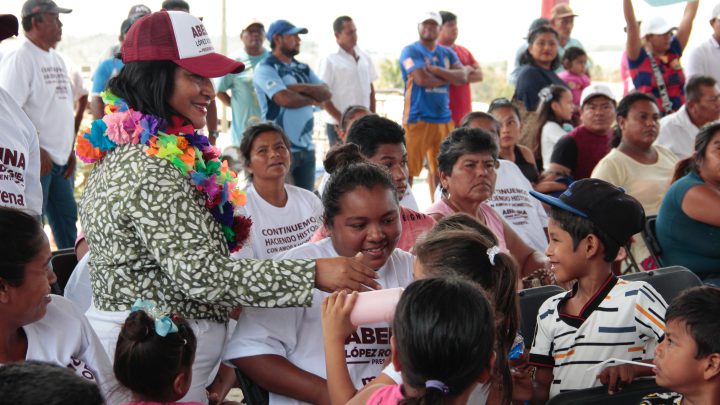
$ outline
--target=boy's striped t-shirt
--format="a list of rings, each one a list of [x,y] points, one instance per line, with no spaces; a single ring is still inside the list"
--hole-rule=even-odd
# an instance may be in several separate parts
[[[564,303],[577,292],[577,282],[571,291],[561,293],[546,300],[539,309],[535,333],[530,353],[530,364],[542,367],[553,367],[553,381],[550,388],[550,397],[565,391],[588,388],[600,385],[596,377],[601,370],[586,371],[591,366],[611,358],[616,358],[639,361],[653,357],[655,346],[664,334],[667,304],[661,295],[648,283],[640,281],[625,281],[611,275],[605,283],[587,303],[578,316],[568,315],[558,308],[564,308]]]

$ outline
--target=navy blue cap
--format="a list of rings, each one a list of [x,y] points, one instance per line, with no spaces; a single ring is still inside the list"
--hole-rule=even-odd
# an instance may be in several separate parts
[[[558,198],[531,190],[530,194],[544,203],[551,205],[587,219],[613,239],[617,243],[622,246],[628,243],[630,237],[644,229],[645,215],[642,205],[633,197],[625,193],[623,189],[599,179],[582,179],[573,183]]]
[[[307,34],[308,30],[305,28],[297,27],[288,21],[286,20],[277,20],[272,23],[267,30],[266,35],[268,41],[272,42],[272,37],[275,35],[284,35],[303,34]]]

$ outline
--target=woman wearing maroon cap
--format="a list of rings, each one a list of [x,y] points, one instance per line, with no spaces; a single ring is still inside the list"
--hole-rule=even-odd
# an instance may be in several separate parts
[[[229,254],[241,248],[249,232],[250,220],[234,214],[235,208],[244,204],[245,194],[238,189],[236,175],[218,157],[219,153],[197,129],[205,126],[207,107],[215,93],[209,78],[242,71],[243,65],[215,52],[203,24],[188,13],[161,11],[142,18],[135,23],[127,34],[122,50],[125,67],[109,84],[109,91],[103,93],[107,114],[77,139],[77,154],[86,162],[97,162],[90,175],[80,202],[80,215],[92,256],[90,262],[94,301],[87,315],[111,356],[119,329],[135,299],[155,300],[158,305],[187,318],[198,338],[198,350],[193,368],[193,385],[184,400],[207,401],[204,388],[223,351],[229,309],[239,306],[269,307],[310,306],[314,286],[323,290],[377,288],[374,272],[352,258],[281,261],[231,260]]]

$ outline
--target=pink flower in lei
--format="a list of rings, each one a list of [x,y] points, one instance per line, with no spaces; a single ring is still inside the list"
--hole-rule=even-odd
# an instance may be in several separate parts
[[[102,119],[108,127],[106,133],[108,138],[117,144],[125,144],[129,143],[136,144],[139,142],[139,136],[143,129],[141,125],[137,122],[143,117],[142,113],[133,111],[132,109],[128,109],[128,110],[105,115]]]

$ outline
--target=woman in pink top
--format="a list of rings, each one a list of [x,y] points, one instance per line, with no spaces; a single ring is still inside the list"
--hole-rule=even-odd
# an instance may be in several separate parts
[[[442,142],[438,158],[441,186],[443,196],[424,212],[436,220],[453,213],[463,212],[473,216],[490,229],[497,236],[501,250],[509,251],[520,267],[520,277],[528,276],[536,270],[547,267],[547,259],[544,254],[529,247],[512,229],[485,201],[492,196],[495,186],[498,163],[498,147],[492,135],[478,128],[457,128]]]

